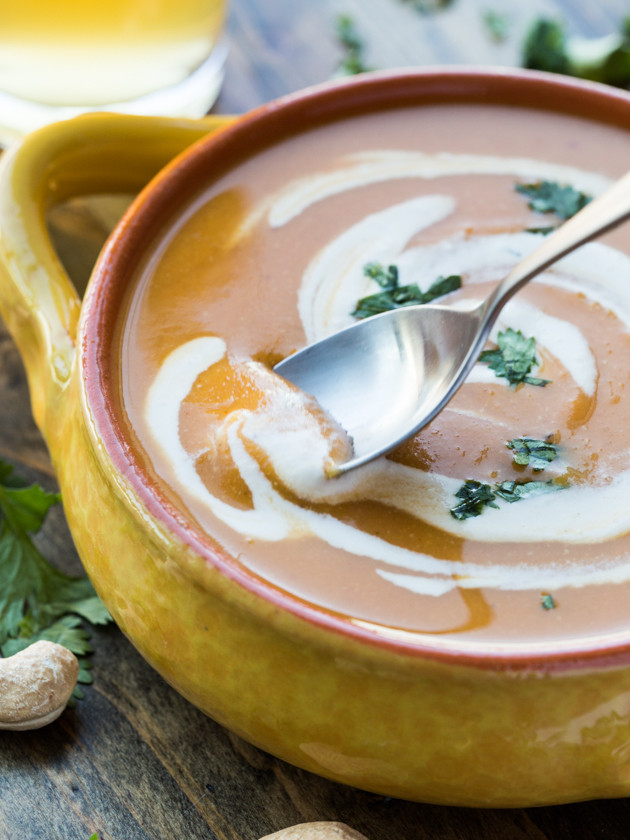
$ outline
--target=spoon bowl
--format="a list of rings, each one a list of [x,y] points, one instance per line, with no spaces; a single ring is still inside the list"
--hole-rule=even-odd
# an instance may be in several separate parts
[[[519,263],[482,303],[468,309],[428,304],[401,307],[357,322],[291,355],[274,367],[275,372],[313,396],[350,437],[353,448],[353,457],[337,466],[337,475],[364,464],[389,451],[428,424],[447,404],[463,383],[482,351],[497,317],[509,299],[533,277],[579,246],[615,227],[630,217],[630,172],[544,239],[541,245]]]
[[[394,447],[431,420],[441,408],[444,397],[444,383],[455,383],[455,390],[465,375],[462,368],[479,332],[482,313],[478,306],[470,311],[432,304],[407,307],[373,316],[308,346],[277,365],[275,370],[315,398],[352,438],[353,458],[338,466],[339,473],[347,471]]]

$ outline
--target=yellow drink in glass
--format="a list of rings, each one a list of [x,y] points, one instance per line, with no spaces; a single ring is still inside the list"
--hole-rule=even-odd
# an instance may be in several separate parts
[[[101,0],[97,4],[80,0],[17,0],[3,5],[0,23],[0,92],[28,109],[28,102],[47,108],[69,107],[84,110],[120,105],[110,109],[176,115],[201,116],[219,92],[220,78],[214,82],[213,92],[208,72],[205,101],[198,108],[191,110],[184,92],[179,109],[175,103],[159,108],[159,93],[184,83],[208,63],[216,65],[214,75],[222,75],[224,48],[220,59],[209,61],[219,47],[227,0]],[[134,108],[132,102],[147,97],[153,97],[149,106]],[[6,106],[0,95],[0,110]],[[0,120],[9,119],[0,111]]]

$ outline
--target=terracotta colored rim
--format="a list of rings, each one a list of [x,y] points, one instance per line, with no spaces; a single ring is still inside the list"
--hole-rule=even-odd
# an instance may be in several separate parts
[[[227,128],[197,143],[163,170],[136,201],[110,239],[96,267],[81,313],[80,338],[85,393],[92,419],[111,465],[124,477],[144,507],[178,539],[241,586],[279,608],[320,627],[393,652],[493,670],[549,670],[630,664],[630,627],[627,632],[553,643],[468,643],[446,637],[390,638],[305,602],[272,586],[233,562],[171,504],[145,474],[122,430],[112,386],[112,340],[127,277],[131,276],[155,234],[205,184],[263,148],[287,136],[327,121],[372,110],[450,102],[489,103],[541,109],[576,115],[630,129],[630,96],[614,88],[531,71],[469,68],[428,68],[420,70],[376,73],[311,88],[270,103],[252,111]]]

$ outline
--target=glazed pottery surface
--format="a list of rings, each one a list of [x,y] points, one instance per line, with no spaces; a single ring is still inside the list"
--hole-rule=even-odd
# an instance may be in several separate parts
[[[273,142],[277,135],[341,110],[355,113],[383,105],[470,100],[549,108],[613,123],[630,132],[630,98],[620,92],[537,74],[463,70],[379,74],[290,96],[235,121],[218,117],[196,122],[96,114],[41,130],[4,156],[0,186],[0,309],[26,364],[34,415],[50,449],[72,535],[89,576],[123,632],[165,679],[200,709],[251,742],[296,765],[329,778],[386,795],[437,803],[493,807],[530,806],[630,794],[630,630],[614,644],[541,644],[516,654],[497,645],[483,652],[462,648],[446,636],[436,645],[416,645],[380,637],[290,599],[236,568],[147,481],[121,431],[101,362],[111,336],[126,272],[141,256],[146,233],[158,229],[171,205],[192,192],[205,168],[235,160],[251,145]],[[138,191],[152,181],[118,226],[100,259],[83,305],[55,254],[44,224],[45,209],[74,195]]]

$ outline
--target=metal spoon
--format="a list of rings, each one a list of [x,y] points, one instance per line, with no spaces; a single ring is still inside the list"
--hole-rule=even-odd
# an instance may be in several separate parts
[[[354,457],[339,465],[338,472],[344,473],[389,451],[429,423],[444,407],[463,383],[484,347],[491,329],[504,305],[528,281],[564,255],[630,217],[630,176],[630,172],[563,224],[509,273],[483,303],[467,310],[437,305],[418,305],[396,309],[360,321],[291,355],[275,366],[276,372],[315,398],[351,437]]]

